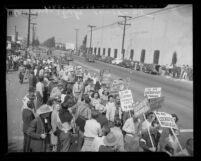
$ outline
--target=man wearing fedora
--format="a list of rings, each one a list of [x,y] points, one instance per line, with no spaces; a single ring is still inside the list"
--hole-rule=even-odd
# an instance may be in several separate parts
[[[118,141],[117,138],[113,132],[111,132],[105,136],[103,140],[104,145],[100,145],[99,150],[99,152],[116,152],[117,150],[117,145]]]
[[[33,101],[35,97],[31,96],[33,97],[29,97],[29,99],[27,103],[27,106],[23,106],[22,112],[23,128],[24,139],[23,146],[23,152],[30,152],[30,143],[31,139],[29,135],[27,135],[27,131],[31,121],[34,120],[35,116],[34,115],[34,103]]]
[[[35,96],[35,90],[32,86],[30,89],[29,87],[28,94],[26,94],[24,98],[22,100],[23,103],[22,110],[27,106],[27,102],[31,99],[33,99],[34,102],[36,97]],[[34,105],[34,109],[35,111],[35,107]],[[34,104],[35,106],[35,101]]]
[[[135,112],[134,115],[125,121],[124,125],[123,126],[122,130],[126,133],[124,139],[125,143],[124,147],[126,151],[133,151],[138,152],[140,149],[139,145],[139,141],[141,133],[141,122],[139,118],[135,115]]]
[[[50,136],[51,132],[52,134],[51,120],[51,116],[52,108],[49,106],[45,104],[39,107],[37,111],[38,116],[31,122],[29,127],[27,131],[28,134],[31,138],[30,148],[31,152],[49,152],[51,151]]]

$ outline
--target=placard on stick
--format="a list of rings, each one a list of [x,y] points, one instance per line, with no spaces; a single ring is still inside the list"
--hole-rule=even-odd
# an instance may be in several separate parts
[[[133,99],[131,90],[125,90],[123,91],[119,91],[119,95],[122,109],[122,111],[128,111],[133,109],[132,104],[133,106]]]
[[[161,87],[156,87],[158,88],[151,87],[153,88],[145,88],[144,95],[145,96],[149,97],[147,98],[149,99],[154,98],[161,97]]]
[[[134,105],[133,109],[134,108],[135,115],[138,117],[143,114],[150,110],[149,103],[148,104],[148,100],[146,97],[145,99],[138,103],[139,104]]]
[[[171,117],[173,116],[169,114],[164,112],[154,112],[158,120],[160,125],[161,125],[161,127],[171,128],[175,129],[179,129],[178,128],[175,122],[173,117]]]

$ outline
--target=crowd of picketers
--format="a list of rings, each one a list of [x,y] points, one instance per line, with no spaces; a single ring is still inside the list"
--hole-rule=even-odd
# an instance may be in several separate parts
[[[28,81],[29,87],[26,95],[23,99],[22,115],[24,140],[23,147],[23,152],[87,152],[85,151],[95,152],[164,152],[171,156],[193,156],[193,138],[187,139],[185,147],[179,149],[178,143],[170,128],[162,128],[156,118],[154,112],[147,112],[145,115],[147,119],[136,117],[134,111],[122,111],[120,100],[118,95],[112,95],[108,85],[102,83],[100,77],[91,73],[87,70],[83,70],[83,74],[75,75],[76,66],[68,65],[64,66],[72,66],[68,70],[60,63],[59,59],[51,57],[46,59],[30,57],[18,59],[19,67],[19,81],[22,86],[24,81]],[[176,124],[179,120],[176,114],[172,114]],[[180,130],[173,130],[178,136]]]

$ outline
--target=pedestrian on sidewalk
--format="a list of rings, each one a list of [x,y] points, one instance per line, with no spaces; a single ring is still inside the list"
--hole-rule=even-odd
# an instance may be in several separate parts
[[[96,119],[98,116],[98,112],[96,110],[92,110],[91,119],[86,121],[86,123],[84,127],[84,143],[82,148],[81,151],[91,151],[91,146],[94,139],[96,137],[101,135],[101,127],[100,123],[98,123]]]
[[[23,106],[22,114],[23,126],[23,133],[24,137],[23,146],[23,152],[30,152],[30,145],[31,139],[29,135],[28,136],[27,131],[30,125],[31,121],[35,119],[34,112],[34,103],[33,101],[35,97],[31,97],[33,98],[28,98],[31,99],[27,102],[27,106]]]
[[[99,152],[116,152],[118,151],[117,147],[117,143],[118,141],[116,135],[112,132],[111,132],[105,136],[103,140],[104,145],[100,145],[99,150]]]
[[[106,118],[108,119],[110,126],[110,127],[114,126],[115,113],[116,109],[115,103],[114,100],[114,96],[113,95],[109,95],[108,98],[108,103],[106,105]]]
[[[43,102],[44,90],[43,77],[39,77],[39,81],[36,85],[36,109],[38,109],[42,104],[43,106]]]
[[[31,122],[27,132],[30,137],[31,135],[31,139],[30,148],[31,152],[50,152],[52,151],[51,147],[50,136],[52,132],[51,121],[51,116],[52,108],[49,106],[45,104],[41,106],[37,111],[38,116]]]
[[[131,116],[129,119],[127,119],[123,126],[122,130],[126,133],[125,136],[124,140],[125,142],[125,147],[124,145],[125,151],[133,151],[138,152],[140,149],[139,145],[139,141],[141,133],[141,122],[139,118],[135,116],[135,113],[132,118]]]
[[[94,152],[98,152],[99,151],[99,147],[102,145],[105,145],[103,141],[104,139],[110,132],[111,131],[108,125],[104,125],[101,130],[102,132],[101,136],[96,136],[93,141],[91,147],[91,151]]]
[[[72,129],[74,125],[73,124],[73,117],[71,113],[69,112],[68,108],[74,105],[74,101],[69,99],[68,101],[61,104],[61,108],[58,113],[57,116],[57,129],[56,134],[58,137],[58,146],[57,151],[60,152],[68,152],[71,144],[72,134]]]

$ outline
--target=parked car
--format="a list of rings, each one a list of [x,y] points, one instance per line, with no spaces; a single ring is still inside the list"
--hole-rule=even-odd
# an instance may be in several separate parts
[[[71,54],[66,54],[65,57],[66,60],[69,61],[73,61],[73,58]]]
[[[111,63],[114,64],[118,64],[124,61],[123,60],[122,58],[115,58],[114,61],[113,59]]]
[[[85,60],[88,62],[95,62],[95,58],[92,54],[88,54],[85,56]]]
[[[159,75],[159,68],[160,66],[159,65],[151,64],[144,64],[142,70],[143,72],[156,75]]]
[[[131,68],[132,64],[131,66],[131,61],[126,59],[125,59],[117,65],[127,68]]]
[[[113,60],[115,59],[109,56],[107,56],[106,59],[106,63],[107,63],[111,64],[112,60]]]

